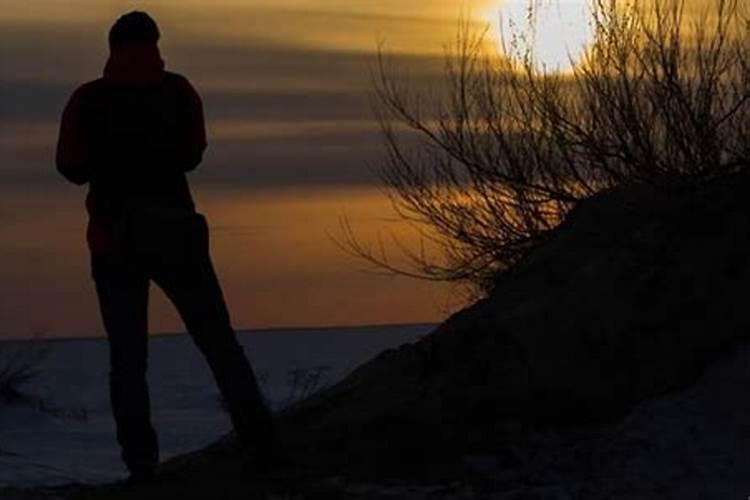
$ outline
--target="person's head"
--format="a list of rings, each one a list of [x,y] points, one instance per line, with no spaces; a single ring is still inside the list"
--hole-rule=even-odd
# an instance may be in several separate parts
[[[110,29],[108,38],[110,49],[115,49],[132,46],[143,46],[156,45],[160,37],[160,33],[157,24],[147,13],[140,11],[134,11],[120,17]]]

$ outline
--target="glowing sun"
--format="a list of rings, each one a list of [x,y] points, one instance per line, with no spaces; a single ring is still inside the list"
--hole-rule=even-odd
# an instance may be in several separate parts
[[[591,25],[590,0],[503,0],[502,4],[492,10],[493,35],[505,37],[506,44],[515,38],[518,42],[518,46],[510,51],[511,56],[517,56],[528,48],[538,68],[550,72],[556,71],[560,72],[569,71],[582,57],[593,36],[593,29]]]

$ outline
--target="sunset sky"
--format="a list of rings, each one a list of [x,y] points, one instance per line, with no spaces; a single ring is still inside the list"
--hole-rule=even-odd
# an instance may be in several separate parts
[[[372,172],[383,152],[371,105],[370,73],[380,41],[421,89],[439,85],[444,45],[454,39],[458,17],[465,12],[477,24],[495,23],[503,0],[375,0],[150,0],[31,0],[2,2],[0,13],[0,206],[0,337],[101,335],[101,328],[84,240],[84,188],[67,184],[55,171],[53,159],[59,116],[71,91],[81,83],[99,77],[107,54],[106,33],[117,16],[137,8],[153,15],[162,28],[161,52],[169,69],[188,76],[203,97],[210,143],[202,166],[191,177],[195,199],[212,226],[214,260],[237,328],[439,321],[460,303],[446,286],[362,273],[363,264],[345,255],[330,239],[339,233],[339,219],[345,214],[365,242],[394,230],[411,242],[415,236],[389,221],[395,218]],[[569,31],[581,37],[580,0],[559,0],[560,22],[553,20],[541,43],[560,50]],[[151,331],[177,331],[183,328],[162,295],[153,287]]]

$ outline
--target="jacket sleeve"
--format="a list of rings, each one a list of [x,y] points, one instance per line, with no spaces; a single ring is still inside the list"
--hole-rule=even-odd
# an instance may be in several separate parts
[[[199,95],[187,79],[183,77],[181,80],[185,106],[184,112],[185,122],[183,129],[184,137],[184,142],[181,144],[180,161],[183,171],[187,172],[193,170],[201,163],[207,144],[203,108],[202,101]]]
[[[77,89],[69,100],[64,110],[60,126],[56,154],[56,162],[57,170],[67,179],[71,182],[80,185],[84,184],[90,180],[90,164],[89,146],[86,142],[86,134],[84,130],[83,118],[81,108],[81,90]]]

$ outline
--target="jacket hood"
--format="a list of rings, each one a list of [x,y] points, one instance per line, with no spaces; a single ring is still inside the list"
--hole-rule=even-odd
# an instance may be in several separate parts
[[[104,79],[115,83],[135,84],[152,83],[160,81],[164,73],[164,64],[157,45],[138,45],[112,48],[103,72]]]

